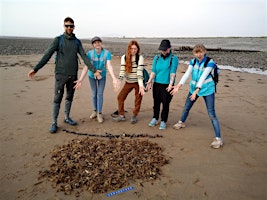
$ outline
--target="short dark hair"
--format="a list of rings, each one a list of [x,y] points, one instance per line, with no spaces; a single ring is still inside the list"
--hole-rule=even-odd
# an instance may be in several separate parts
[[[70,22],[74,24],[74,20],[72,18],[68,17],[67,16],[64,20],[64,24],[66,22]]]

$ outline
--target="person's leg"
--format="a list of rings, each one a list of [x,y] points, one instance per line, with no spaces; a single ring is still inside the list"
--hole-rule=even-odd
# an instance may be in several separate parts
[[[52,108],[52,124],[49,130],[52,133],[56,133],[58,127],[57,126],[57,121],[59,113],[60,107],[61,102],[64,94],[64,86],[67,80],[67,77],[64,75],[59,74],[55,74],[55,81],[54,98]]]
[[[103,79],[98,80],[97,87],[97,111],[98,113],[102,113],[103,102],[103,98],[104,92],[106,81],[106,77],[101,78]]]
[[[168,119],[169,109],[170,103],[172,99],[172,95],[168,92],[166,91],[165,86],[163,86],[161,95],[162,99],[163,109],[162,107],[161,117],[161,121],[165,122],[166,123]]]
[[[66,87],[67,93],[65,101],[65,118],[64,122],[69,124],[72,125],[77,125],[77,123],[70,118],[70,113],[73,99],[75,90],[74,87],[75,83],[73,82],[77,80],[77,76],[70,76],[69,75],[68,80],[66,83]]]
[[[135,99],[134,103],[133,116],[137,116],[140,110],[142,100],[142,96],[143,95],[139,94],[139,87],[138,83],[134,84],[133,85],[133,86],[135,90]]]
[[[209,117],[211,121],[215,132],[215,136],[216,136],[210,145],[211,147],[216,149],[221,147],[222,145],[223,147],[223,140],[221,139],[220,130],[220,126],[219,121],[216,115],[215,110],[215,97],[214,93],[212,94],[204,97],[204,98],[206,105]]]
[[[97,119],[99,123],[103,123],[104,121],[104,119],[102,115],[103,100],[104,90],[106,82],[106,77],[101,78],[103,79],[98,80],[97,85]]]
[[[89,78],[90,88],[91,86],[92,98],[93,105],[95,112],[97,109],[97,80],[92,78],[88,77]]]
[[[219,121],[216,115],[215,110],[215,99],[214,92],[213,94],[206,96],[204,96],[204,101],[205,99],[206,106],[210,120],[211,120],[215,133],[215,136],[219,138],[221,137],[220,132],[220,126]]]
[[[117,98],[118,100],[118,107],[119,115],[124,115],[124,104],[125,100],[130,92],[133,90],[132,84],[126,82],[120,92]]]
[[[156,83],[153,84],[153,90],[152,88],[153,94],[152,92],[153,96],[153,117],[151,121],[150,121],[148,125],[151,127],[153,127],[157,125],[158,123],[160,108],[161,101],[160,94],[160,84]]]
[[[154,117],[157,121],[159,119],[160,107],[161,101],[160,94],[161,96],[160,89],[160,84],[156,83],[154,83],[153,86],[153,104],[154,102],[153,109],[153,119]]]
[[[187,98],[183,109],[182,114],[180,121],[183,123],[185,122],[189,114],[190,110],[198,98],[198,95],[194,101],[192,101],[190,100],[190,96],[192,95],[189,91]]]

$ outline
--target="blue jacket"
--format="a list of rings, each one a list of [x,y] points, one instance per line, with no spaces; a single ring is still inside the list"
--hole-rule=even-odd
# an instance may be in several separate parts
[[[194,60],[193,58],[190,62],[190,65],[193,66],[192,75],[192,79],[190,82],[190,92],[191,94],[195,91],[197,86],[196,86],[205,69],[204,64],[207,58],[206,56],[206,54],[201,62],[199,62],[197,58],[194,67],[193,64]],[[201,87],[201,89],[198,93],[198,96],[207,96],[215,92],[215,84],[210,74],[209,74],[206,78]],[[208,62],[207,67],[215,68],[215,64],[213,60],[212,59]]]

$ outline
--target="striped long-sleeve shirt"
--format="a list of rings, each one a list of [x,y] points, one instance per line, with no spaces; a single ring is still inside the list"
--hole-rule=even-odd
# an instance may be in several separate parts
[[[143,86],[143,75],[144,59],[142,55],[139,55],[139,60],[137,65],[135,56],[132,56],[132,72],[130,73],[126,73],[125,68],[125,63],[126,63],[125,59],[125,55],[124,54],[121,58],[121,65],[120,69],[119,78],[121,80],[123,80],[124,76],[126,78],[126,82],[131,83],[133,83],[138,82],[139,86]]]

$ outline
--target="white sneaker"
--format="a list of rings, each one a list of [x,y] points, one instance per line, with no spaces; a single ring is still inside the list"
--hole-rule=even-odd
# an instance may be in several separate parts
[[[97,115],[96,111],[93,111],[91,115],[90,114],[90,119],[93,119],[97,117]]]
[[[212,148],[217,149],[223,146],[223,142],[221,138],[216,137],[210,145]]]
[[[180,129],[185,127],[185,124],[181,121],[180,121],[174,125],[173,126],[174,129]]]
[[[99,114],[97,114],[97,119],[99,123],[103,123],[104,119],[103,120],[102,114],[97,113]]]

